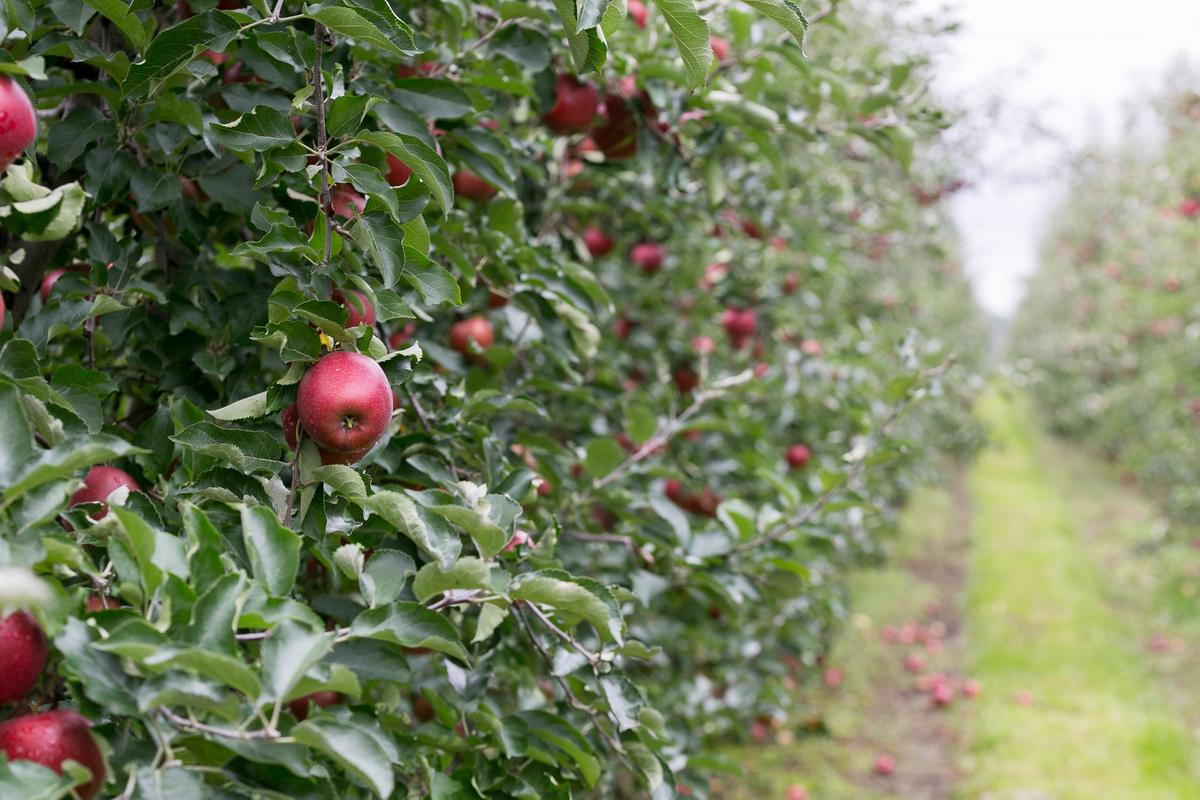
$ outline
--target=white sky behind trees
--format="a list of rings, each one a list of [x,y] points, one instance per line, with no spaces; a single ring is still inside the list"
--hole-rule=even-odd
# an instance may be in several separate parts
[[[989,116],[970,133],[983,172],[968,176],[974,186],[954,197],[951,208],[964,240],[964,265],[982,305],[995,315],[1010,316],[1019,302],[1026,279],[1036,267],[1039,241],[1067,183],[1066,158],[1089,144],[1118,142],[1128,110],[1162,90],[1169,71],[1187,63],[1200,66],[1200,0],[912,0],[914,16],[931,15],[936,22],[959,21],[962,29],[948,38],[947,49],[937,58],[937,90],[948,100]]]

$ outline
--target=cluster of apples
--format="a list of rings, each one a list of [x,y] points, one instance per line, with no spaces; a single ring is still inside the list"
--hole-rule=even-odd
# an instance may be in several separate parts
[[[959,694],[968,699],[977,697],[983,689],[977,680],[970,679],[954,680],[940,672],[928,673],[925,655],[917,651],[911,651],[905,655],[903,663],[906,670],[916,675],[915,689],[923,693],[928,694],[935,709],[949,707]],[[942,640],[946,633],[945,624],[937,620],[925,626],[914,620],[909,620],[903,626],[885,625],[881,630],[881,636],[885,642],[902,646],[923,645],[925,653],[939,654],[943,648]]]
[[[11,761],[22,760],[33,761],[62,774],[64,762],[71,760],[83,765],[91,772],[91,781],[75,790],[82,800],[91,800],[100,790],[105,780],[106,772],[104,758],[97,743],[90,732],[91,723],[75,711],[66,708],[42,713],[17,716],[0,724],[0,751]],[[43,629],[32,615],[23,610],[12,613],[0,620],[0,703],[15,703],[26,697],[33,689],[44,671],[48,657],[48,643]]]

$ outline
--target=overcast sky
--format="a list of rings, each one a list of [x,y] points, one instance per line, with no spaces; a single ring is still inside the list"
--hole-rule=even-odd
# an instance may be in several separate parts
[[[1099,140],[1117,140],[1126,107],[1135,102],[1139,91],[1159,89],[1168,71],[1184,60],[1200,65],[1200,0],[957,0],[914,0],[916,9],[963,23],[939,62],[939,90],[978,109],[998,98],[1003,108],[982,152],[990,174],[953,200],[953,211],[964,239],[966,269],[973,278],[980,301],[990,312],[1009,315],[1020,300],[1025,278],[1035,269],[1037,247],[1045,222],[1062,195],[1062,171],[1051,166],[1061,162],[1065,144],[1071,150]],[[1055,133],[1054,137],[1034,134],[1034,120]]]

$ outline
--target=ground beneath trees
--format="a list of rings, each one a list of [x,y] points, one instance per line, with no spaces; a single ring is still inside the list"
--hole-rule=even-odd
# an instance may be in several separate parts
[[[889,567],[856,575],[852,584],[854,614],[831,654],[828,666],[844,675],[839,686],[806,690],[796,701],[819,712],[827,733],[817,736],[783,732],[775,743],[731,749],[729,756],[745,767],[746,777],[714,786],[714,796],[731,800],[783,798],[790,787],[804,787],[813,800],[1166,800],[1200,797],[1200,758],[1194,755],[1200,714],[1200,555],[1192,534],[1165,526],[1152,501],[1122,483],[1109,467],[1041,433],[1023,397],[989,396],[980,409],[993,431],[994,443],[966,473],[950,469],[942,486],[918,492],[904,515]],[[941,677],[955,692],[948,706],[938,707],[930,690]],[[875,774],[880,756],[895,758],[892,775]],[[972,700],[963,695],[966,680],[977,680],[983,692]]]

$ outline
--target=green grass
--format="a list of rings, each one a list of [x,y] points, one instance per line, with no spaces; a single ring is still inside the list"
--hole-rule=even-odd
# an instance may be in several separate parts
[[[973,670],[986,689],[972,721],[970,759],[961,795],[969,800],[1035,797],[1057,800],[1165,800],[1200,797],[1191,735],[1169,710],[1143,656],[1144,635],[1129,612],[1114,613],[1111,570],[1102,570],[1088,533],[1096,504],[1117,495],[1119,487],[1087,463],[1057,459],[1035,431],[1030,412],[1023,402],[991,395],[980,409],[997,439],[972,471],[971,490],[976,513],[967,611]],[[1034,704],[1025,707],[1014,700],[1019,692],[1030,692]]]
[[[901,532],[887,567],[862,571],[850,579],[851,608],[855,612],[841,632],[828,659],[828,665],[846,670],[845,683],[835,692],[814,689],[797,700],[823,710],[829,735],[804,737],[789,743],[730,748],[724,755],[744,768],[746,774],[736,782],[723,784],[713,796],[728,800],[759,800],[784,797],[786,788],[796,783],[805,787],[814,800],[912,800],[869,776],[877,754],[901,750],[926,712],[913,713],[904,698],[913,680],[898,664],[906,649],[884,643],[878,634],[880,625],[921,617],[926,605],[937,596],[937,589],[921,580],[907,566],[910,560],[945,550],[951,540],[962,532],[956,528],[952,498],[945,489],[924,489],[916,492],[901,520]],[[949,661],[955,655],[948,652],[942,658]]]

